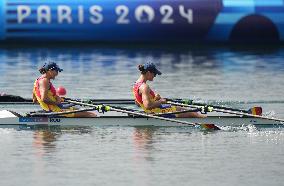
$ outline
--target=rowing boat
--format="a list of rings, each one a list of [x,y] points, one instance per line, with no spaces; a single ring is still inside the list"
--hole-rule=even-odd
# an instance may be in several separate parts
[[[55,112],[32,112],[22,115],[13,111],[4,110],[0,111],[0,127],[13,126],[13,127],[22,126],[58,126],[62,127],[101,126],[145,126],[168,127],[186,126],[195,127],[199,127],[203,129],[207,129],[220,130],[219,126],[245,126],[252,125],[260,127],[275,127],[284,126],[284,119],[273,118],[262,115],[262,107],[253,107],[248,110],[239,109],[215,105],[200,104],[187,100],[178,99],[176,100],[168,99],[168,103],[183,107],[185,110],[173,113],[177,114],[180,112],[195,112],[199,111],[203,113],[207,113],[207,118],[168,118],[163,115],[163,113],[159,113],[154,115],[148,114],[139,109],[135,109],[123,106],[114,106],[117,105],[134,105],[134,100],[125,100],[121,99],[117,100],[91,100],[87,101],[65,98],[65,102],[80,107],[80,109],[71,111]],[[80,112],[84,112],[87,111],[97,111],[99,117],[93,118],[72,118],[62,117],[66,114]],[[17,100],[15,103],[19,103]]]
[[[132,127],[141,126],[146,126],[167,127],[188,126],[192,127],[192,125],[188,125],[174,122],[170,122],[141,116],[132,116],[126,114],[114,115],[101,115],[96,118],[69,118],[57,116],[45,117],[47,116],[39,117],[33,117],[23,116],[15,112],[10,111],[6,110],[2,110],[0,113],[0,127],[14,126],[61,126],[65,127],[88,126],[134,126]],[[206,118],[179,118],[179,120],[188,122],[193,123],[213,123],[219,126],[240,126],[253,125],[261,127],[267,127],[284,126],[284,123],[279,121],[268,120],[260,118],[248,117],[230,116],[224,115],[226,116],[209,116]]]

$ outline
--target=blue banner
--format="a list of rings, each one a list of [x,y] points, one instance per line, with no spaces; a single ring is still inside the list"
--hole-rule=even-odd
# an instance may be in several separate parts
[[[68,41],[125,42],[140,41],[144,42],[169,41],[185,42],[200,41],[225,41],[251,40],[284,41],[284,0],[272,0],[268,1],[264,0],[75,0],[0,0],[0,40],[5,41]]]

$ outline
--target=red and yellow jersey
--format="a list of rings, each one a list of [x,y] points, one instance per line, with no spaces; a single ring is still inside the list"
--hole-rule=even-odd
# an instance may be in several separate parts
[[[176,110],[176,108],[177,107],[166,104],[167,105],[162,105],[159,107],[152,109],[146,109],[143,103],[142,94],[139,93],[139,88],[146,82],[139,81],[141,82],[135,82],[134,86],[133,87],[133,92],[135,99],[135,100],[143,110],[147,113],[164,113],[175,112]],[[150,89],[150,97],[151,101],[155,101],[155,95],[156,95],[154,91]]]
[[[41,94],[39,88],[39,81],[43,79],[44,78],[42,75],[41,77],[37,79],[34,83],[33,91],[33,95],[35,96],[37,101],[43,110],[51,112],[60,112],[68,110],[73,110],[72,108],[68,109],[63,109],[56,105],[53,105],[45,103],[41,98]],[[52,101],[56,101],[56,98],[57,96],[55,87],[53,86],[51,82],[49,82],[49,89],[47,94],[48,98]],[[74,117],[74,114],[67,114],[66,117]]]
[[[139,93],[139,89],[141,86],[142,85],[145,83],[141,81],[142,82],[136,82],[133,87],[133,92],[136,102],[140,103],[139,104],[139,105],[143,105],[142,95]],[[152,101],[156,100],[155,99],[155,92],[150,89],[151,102]]]

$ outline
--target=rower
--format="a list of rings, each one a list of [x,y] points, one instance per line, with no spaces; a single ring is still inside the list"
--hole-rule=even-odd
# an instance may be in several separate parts
[[[57,95],[55,87],[54,87],[50,81],[50,80],[54,80],[58,73],[64,71],[54,62],[50,61],[42,66],[39,70],[39,71],[42,75],[35,81],[33,91],[33,102],[36,103],[40,104],[41,108],[46,111],[49,112],[60,112],[71,111],[75,109],[72,107],[67,108],[62,104],[63,98]],[[76,112],[78,113],[67,114],[63,116],[70,117],[96,117],[96,114],[93,112]]]
[[[156,68],[155,64],[151,63],[147,63],[143,65],[139,65],[138,68],[141,73],[140,77],[139,78],[135,83],[133,87],[133,92],[136,104],[140,106],[146,113],[168,113],[181,111],[185,110],[184,108],[177,106],[173,106],[169,104],[166,104],[167,100],[163,98],[158,94],[157,94],[152,90],[151,89],[147,83],[147,81],[153,81],[156,76],[157,75],[161,75],[162,73]],[[203,118],[207,116],[201,114],[197,112],[184,112],[186,113],[174,114],[176,115],[170,114],[166,115],[166,117],[192,117]]]

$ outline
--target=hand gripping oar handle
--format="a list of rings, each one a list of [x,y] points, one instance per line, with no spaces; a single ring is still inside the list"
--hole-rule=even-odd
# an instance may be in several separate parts
[[[247,116],[251,117],[264,119],[271,120],[275,121],[284,122],[284,119],[273,118],[262,116],[250,114],[241,112],[225,110],[224,109],[220,109],[212,107],[212,111],[220,112],[225,113],[238,115],[243,116]],[[168,101],[168,103],[173,105],[187,107],[193,108],[197,108],[201,106],[187,104],[179,103],[171,101]]]
[[[113,111],[130,114],[138,116],[142,116],[144,117],[157,119],[165,121],[173,122],[181,124],[189,125],[194,126],[200,126],[204,128],[209,129],[219,130],[221,129],[213,124],[209,124],[193,123],[185,121],[178,120],[170,118],[166,118],[152,115],[144,113],[136,112],[127,110],[121,107],[106,105],[104,105],[107,112],[108,111]],[[68,99],[70,100],[66,100],[67,102],[76,104],[84,106],[94,107],[98,106],[96,104],[86,103],[81,102]]]

